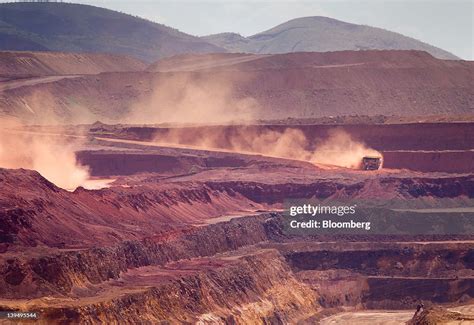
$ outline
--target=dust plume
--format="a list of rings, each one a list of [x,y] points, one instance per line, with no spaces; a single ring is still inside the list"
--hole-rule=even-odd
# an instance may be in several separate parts
[[[104,118],[97,110],[91,110],[91,106],[84,106],[81,100],[77,100],[72,96],[61,97],[57,95],[53,89],[43,87],[39,88],[31,87],[26,87],[19,98],[14,100],[18,109],[17,116],[21,121],[23,125],[42,125],[47,126],[55,125],[88,124],[93,123],[101,118],[105,122],[117,122],[113,119]]]
[[[69,190],[73,190],[79,186],[83,185],[89,178],[89,172],[87,167],[81,165],[77,162],[74,149],[77,143],[69,141],[65,141],[63,137],[43,135],[37,132],[30,132],[19,124],[11,121],[2,120],[0,125],[0,167],[5,168],[22,168],[36,170],[44,177],[59,187]]]
[[[367,147],[364,143],[356,141],[345,131],[338,129],[329,130],[329,137],[315,148],[312,162],[329,165],[334,165],[348,168],[359,169],[361,165],[362,158],[366,156],[371,156],[382,157],[381,153],[373,149]]]
[[[278,130],[263,129],[258,127],[244,127],[228,129],[216,128],[188,128],[170,129],[159,134],[154,141],[162,145],[178,145],[202,149],[225,150],[242,153],[259,154],[267,156],[306,161],[316,164],[336,166],[357,169],[361,168],[361,161],[364,156],[373,156],[382,157],[379,152],[369,148],[361,142],[355,140],[346,132],[340,129],[333,129],[328,132],[328,136],[317,143],[312,143],[301,130],[293,128],[287,128],[282,131]]]
[[[253,154],[261,154],[269,156],[289,158],[300,157],[300,160],[308,160],[311,153],[305,149],[307,142],[306,138],[300,130],[289,128],[282,132],[273,130],[255,129],[251,127],[237,128],[230,130],[219,128],[216,129],[212,128],[184,128],[170,129],[162,132],[153,140],[158,144],[168,146],[176,145],[204,149],[214,149]]]
[[[217,74],[210,77],[198,73],[192,74],[171,74],[159,75],[150,87],[148,95],[131,106],[130,113],[125,120],[129,123],[141,124],[160,123],[187,124],[207,124],[220,123],[243,122],[258,119],[259,103],[253,98],[240,94],[235,85],[242,77],[236,70],[231,73]]]

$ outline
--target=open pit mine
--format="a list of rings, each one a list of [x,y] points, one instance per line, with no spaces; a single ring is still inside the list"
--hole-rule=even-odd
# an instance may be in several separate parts
[[[0,310],[10,312],[36,312],[38,324],[134,324],[139,323],[204,324],[403,324],[410,321],[420,325],[424,319],[448,319],[464,325],[473,322],[474,254],[472,232],[439,234],[351,234],[313,233],[291,234],[286,231],[285,199],[319,199],[326,203],[341,200],[386,203],[372,208],[383,213],[420,218],[429,211],[451,218],[473,217],[474,175],[465,172],[472,167],[472,159],[450,165],[412,158],[406,166],[392,155],[384,156],[384,168],[379,169],[379,159],[360,155],[361,168],[316,163],[317,150],[305,159],[275,154],[266,155],[247,146],[234,151],[223,142],[207,148],[199,148],[199,133],[207,134],[209,127],[177,128],[172,132],[193,141],[164,145],[156,141],[161,135],[170,134],[170,128],[96,124],[71,127],[31,127],[5,131],[2,135],[33,136],[42,143],[75,144],[75,166],[82,166],[88,174],[75,189],[58,187],[36,171],[24,169],[0,169],[0,259]],[[421,133],[419,125],[337,126],[338,134],[349,135],[365,148],[379,152],[432,151],[456,144],[458,150],[467,150],[474,136],[472,124],[455,126],[458,133],[435,144],[429,126]],[[291,126],[323,146],[335,136],[332,125]],[[250,127],[258,134],[287,129],[276,125],[218,126],[220,134],[249,132]],[[416,148],[401,139],[400,127],[418,134]],[[363,135],[383,132],[384,138]]]
[[[474,171],[473,62],[440,60],[420,51],[348,51],[328,53],[184,55],[162,60],[150,65],[122,56],[0,52],[3,62],[0,90],[0,324],[440,324],[474,324]],[[315,228],[299,231],[289,228],[288,204],[310,203],[354,207],[354,218],[370,218],[371,227],[353,232],[337,230],[338,216],[331,216],[334,230],[317,230],[318,215],[311,220]],[[8,319],[7,315],[28,315],[29,319]]]

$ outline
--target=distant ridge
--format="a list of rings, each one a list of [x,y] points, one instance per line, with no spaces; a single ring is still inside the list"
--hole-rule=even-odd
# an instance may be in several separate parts
[[[446,51],[406,36],[379,28],[348,23],[327,17],[307,17],[294,19],[263,32],[247,37],[234,33],[224,33],[201,37],[189,35],[167,26],[137,17],[103,8],[79,4],[49,2],[45,3],[22,2],[20,3],[0,3],[0,50],[27,51],[54,51],[69,52],[106,53],[132,56],[146,62],[153,62],[159,59],[183,54],[232,53],[275,54],[298,52],[326,52],[352,50],[412,50],[425,51],[437,58],[457,60],[456,56]]]
[[[315,16],[293,19],[268,30],[246,38],[236,33],[223,33],[201,37],[202,39],[233,52],[242,52],[262,54],[272,54],[296,52],[323,52],[347,50],[369,50],[373,49],[402,50],[416,50],[425,51],[437,58],[444,59],[460,59],[454,55],[446,51],[406,36],[379,28],[362,25],[353,24],[326,17]]]
[[[221,52],[227,51],[196,37],[180,32],[175,29],[140,18],[110,10],[87,5],[64,3],[38,3],[23,2],[19,3],[0,3],[0,50],[52,51],[75,52],[98,52],[127,55],[149,62],[165,57],[185,53],[198,53]]]

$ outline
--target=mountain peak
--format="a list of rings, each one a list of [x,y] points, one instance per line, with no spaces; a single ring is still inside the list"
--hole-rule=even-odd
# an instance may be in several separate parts
[[[204,38],[207,41],[231,51],[264,54],[273,54],[295,52],[326,52],[348,50],[412,50],[425,51],[437,58],[446,59],[459,59],[451,53],[401,34],[370,26],[354,24],[323,16],[310,16],[292,19],[267,30],[245,38],[234,39],[228,35],[221,34]]]

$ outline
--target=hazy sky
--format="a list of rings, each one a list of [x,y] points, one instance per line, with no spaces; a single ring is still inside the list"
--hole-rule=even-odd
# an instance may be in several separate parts
[[[353,1],[347,0],[316,0],[312,1],[296,0],[277,1],[263,0],[258,1],[244,0],[183,0],[179,1],[161,0],[156,1],[146,0],[81,0],[76,2],[85,3],[117,10],[146,18],[178,29],[189,34],[202,35],[231,31],[247,36],[263,31],[293,18],[318,15],[331,17],[349,22],[379,27],[407,35],[447,50],[464,59],[474,60],[473,20],[474,0],[411,0],[394,0],[390,1],[378,0]]]

